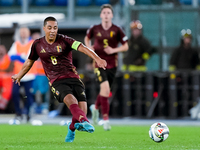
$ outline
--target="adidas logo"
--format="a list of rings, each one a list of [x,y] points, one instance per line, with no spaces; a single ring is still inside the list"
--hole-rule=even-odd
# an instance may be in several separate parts
[[[45,53],[47,52],[43,49],[39,52],[41,53]]]
[[[83,93],[82,91],[81,95],[85,95],[84,91]]]

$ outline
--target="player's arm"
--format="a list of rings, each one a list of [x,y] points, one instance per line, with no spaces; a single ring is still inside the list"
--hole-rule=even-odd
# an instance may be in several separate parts
[[[79,48],[78,46],[78,51],[82,52],[83,53],[84,53],[90,57],[94,60],[96,61],[97,65],[101,68],[106,69],[107,64],[105,60],[101,59],[94,51],[82,44],[80,44]]]
[[[18,85],[20,85],[20,81],[23,76],[30,70],[35,61],[36,60],[27,59],[24,63],[22,67],[22,68],[18,74],[16,74],[13,76],[12,77],[13,82],[18,83]]]
[[[107,46],[104,50],[107,54],[111,54],[120,52],[124,52],[128,50],[129,46],[128,48],[128,42],[125,42],[124,44],[118,47],[114,48],[113,48],[109,46]]]
[[[93,46],[91,44],[91,39],[88,38],[88,36],[85,36],[84,41],[85,45],[89,48],[93,50],[94,50]]]

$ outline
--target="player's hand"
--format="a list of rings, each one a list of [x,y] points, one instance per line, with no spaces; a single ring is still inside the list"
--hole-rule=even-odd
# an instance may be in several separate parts
[[[15,75],[14,75],[11,77],[13,82],[14,82],[20,86],[20,79],[16,73]]]
[[[114,53],[113,48],[112,48],[109,46],[107,46],[104,50],[106,53],[107,54],[109,55]]]
[[[100,58],[100,60],[99,58],[96,62],[99,67],[104,69],[105,71],[107,64],[108,63],[104,60]]]

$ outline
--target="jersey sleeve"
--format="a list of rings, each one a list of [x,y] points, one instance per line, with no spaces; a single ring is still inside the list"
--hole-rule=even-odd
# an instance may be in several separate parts
[[[125,35],[124,31],[120,28],[119,27],[119,32],[120,40],[121,44],[123,44],[127,42],[128,41],[128,37]]]
[[[93,36],[93,32],[94,26],[92,26],[87,30],[86,35],[90,40]]]
[[[81,42],[77,41],[74,39],[70,37],[65,36],[65,42],[67,42],[69,44],[72,49],[77,50],[78,50],[79,45],[80,47]]]
[[[39,57],[36,50],[37,42],[37,41],[36,39],[32,45],[30,53],[28,59],[35,60],[37,60]]]

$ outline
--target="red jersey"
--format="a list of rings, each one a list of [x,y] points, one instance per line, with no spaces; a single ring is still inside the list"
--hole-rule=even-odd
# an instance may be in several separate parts
[[[79,76],[77,72],[75,67],[72,62],[72,51],[73,49],[77,50],[80,44],[80,43],[69,37],[64,35],[58,34],[54,43],[52,44],[47,43],[47,42],[44,37],[35,40],[31,48],[31,52],[28,58],[32,60],[36,60],[40,57],[44,70],[46,75],[52,84],[55,80],[57,80],[65,78],[79,78]]]
[[[91,27],[87,30],[87,37],[90,39],[94,38],[94,47],[95,51],[99,57],[106,60],[107,62],[107,67],[105,67],[109,69],[113,68],[117,66],[118,54],[116,53],[109,55],[105,53],[104,48],[108,46],[114,48],[118,47],[118,44],[121,43],[122,45],[127,42],[128,38],[127,37],[124,33],[120,27],[114,24],[112,24],[112,25],[108,30],[104,30],[101,24],[97,25],[95,25]],[[98,67],[96,63],[95,67]]]

